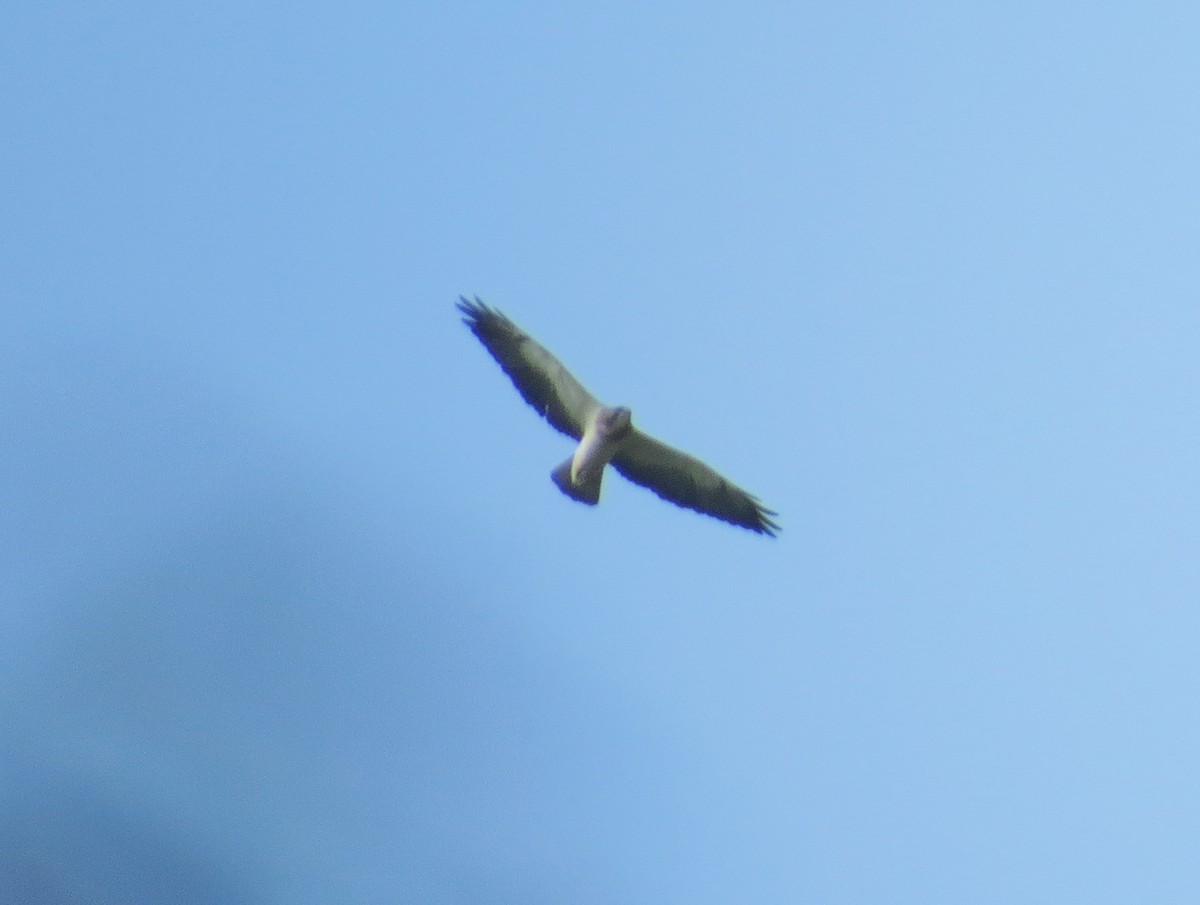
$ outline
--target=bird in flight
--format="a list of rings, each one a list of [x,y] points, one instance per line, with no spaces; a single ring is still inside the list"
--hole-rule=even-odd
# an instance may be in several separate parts
[[[673,503],[771,537],[781,528],[772,518],[776,513],[767,509],[754,497],[696,458],[665,444],[634,428],[629,407],[602,405],[551,353],[500,312],[475,298],[460,297],[457,307],[467,325],[510,378],[526,402],[538,411],[554,428],[580,442],[574,453],[550,473],[553,481],[568,497],[589,505],[598,503],[605,466],[610,463],[620,474]]]

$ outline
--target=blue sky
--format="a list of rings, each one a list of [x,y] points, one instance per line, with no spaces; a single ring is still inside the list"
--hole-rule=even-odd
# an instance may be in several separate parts
[[[1186,3],[917,3],[903,4],[282,4],[16,3],[0,17],[0,219],[6,252],[0,262],[0,595],[0,890],[28,901],[365,902],[1193,903],[1200,892],[1198,679],[1200,302],[1196,263],[1200,209],[1200,11]],[[548,345],[604,400],[630,405],[641,427],[704,458],[779,510],[785,531],[773,542],[669,506],[611,474],[595,510],[571,503],[548,479],[571,447],[528,409],[452,310],[458,293],[480,294]]]

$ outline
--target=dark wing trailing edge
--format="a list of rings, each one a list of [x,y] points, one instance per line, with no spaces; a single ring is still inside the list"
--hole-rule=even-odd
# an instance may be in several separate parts
[[[681,506],[772,537],[781,529],[772,518],[776,513],[763,507],[755,497],[730,482],[706,464],[635,429],[625,441],[610,463],[617,471],[630,480],[653,491],[661,498]]]
[[[574,377],[557,358],[501,313],[485,304],[476,297],[472,301],[461,296],[456,308],[464,315],[463,320],[510,378],[524,399],[556,429],[576,439],[581,438],[588,420],[600,404]]]

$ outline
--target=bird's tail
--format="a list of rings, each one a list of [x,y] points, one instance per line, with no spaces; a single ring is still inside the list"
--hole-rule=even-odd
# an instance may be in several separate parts
[[[571,474],[573,455],[552,471],[551,475],[552,479],[562,492],[572,498],[588,505],[596,505],[599,500],[604,468],[600,468],[592,475],[585,475],[583,480],[577,484],[572,481]]]

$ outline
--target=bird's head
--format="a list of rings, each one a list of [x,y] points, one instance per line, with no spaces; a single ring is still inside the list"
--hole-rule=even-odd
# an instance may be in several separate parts
[[[628,407],[616,406],[605,410],[601,416],[605,434],[609,437],[615,439],[622,437],[630,431],[632,426],[631,411]]]

